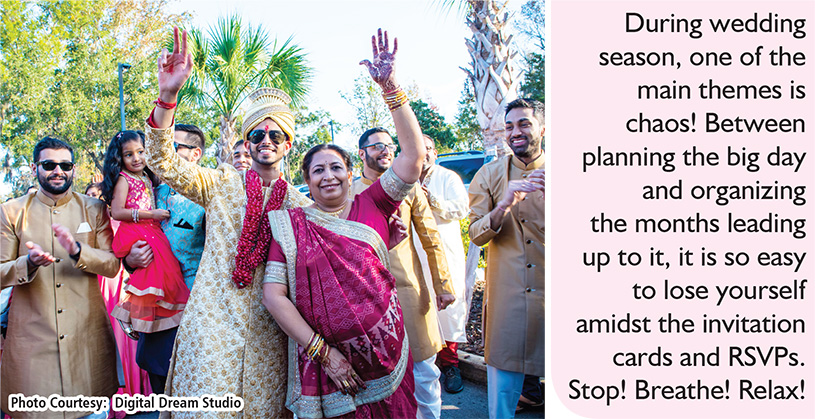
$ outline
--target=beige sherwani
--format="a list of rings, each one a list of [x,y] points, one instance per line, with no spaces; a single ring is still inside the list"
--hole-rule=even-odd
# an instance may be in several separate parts
[[[117,392],[116,348],[104,301],[99,289],[97,275],[112,277],[118,273],[120,262],[111,252],[112,232],[106,206],[100,201],[72,191],[56,203],[40,191],[0,204],[0,268],[2,288],[14,286],[9,315],[8,335],[3,352],[0,403],[2,410],[16,418],[78,418],[92,412],[8,412],[8,395],[17,393],[47,397],[53,394],[68,396],[84,395],[110,397]],[[29,278],[26,241],[32,241],[62,261],[45,267],[38,267]],[[78,261],[74,261],[56,239],[51,224],[60,224],[68,228],[81,247]]]
[[[433,287],[436,294],[453,294],[452,283],[438,230],[424,192],[416,184],[402,202],[398,210],[400,216],[407,226],[407,238],[389,251],[390,269],[396,280],[397,294],[402,309],[404,321],[414,362],[424,361],[437,353],[444,345],[440,332],[435,301],[431,297],[412,238],[414,228],[429,259]],[[353,182],[350,193],[354,197],[369,187],[373,182],[363,177]]]
[[[198,272],[177,336],[166,389],[167,395],[189,397],[207,394],[219,396],[231,393],[243,398],[245,404],[242,412],[174,412],[171,416],[181,418],[224,417],[273,418],[292,416],[284,406],[287,383],[286,336],[261,302],[265,262],[255,269],[252,285],[239,290],[232,281],[238,240],[242,229],[247,199],[244,172],[237,172],[230,164],[222,164],[216,169],[205,168],[179,158],[173,148],[173,129],[156,129],[146,126],[146,153],[148,166],[173,189],[203,207],[207,214],[206,241]],[[282,206],[285,209],[312,203],[290,185]],[[271,188],[264,188],[264,206],[271,193]],[[166,411],[160,417],[170,416]]]
[[[504,196],[508,181],[522,179],[544,165],[544,154],[527,166],[514,156],[505,156],[482,167],[476,174],[469,187],[471,223],[469,233],[472,242],[481,247],[487,244],[486,295],[484,301],[484,316],[485,356],[487,364],[500,369],[544,377],[544,203],[542,190],[530,193],[510,210],[497,231],[491,229],[488,214]]]

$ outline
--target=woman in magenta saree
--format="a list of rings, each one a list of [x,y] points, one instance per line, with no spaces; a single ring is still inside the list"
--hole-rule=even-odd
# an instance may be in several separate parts
[[[286,404],[298,417],[415,418],[416,410],[411,359],[393,277],[388,270],[389,219],[419,176],[425,150],[419,127],[414,115],[393,77],[393,54],[388,53],[387,40],[380,31],[378,45],[373,39],[374,63],[367,64],[373,78],[383,87],[392,112],[402,151],[388,171],[353,202],[347,198],[352,176],[350,155],[338,146],[326,144],[314,147],[304,156],[302,170],[315,203],[311,207],[269,212],[269,219],[273,237],[266,269],[263,303],[289,337],[288,350],[288,387]]]
[[[412,365],[400,307],[396,296],[395,281],[388,269],[388,250],[380,231],[387,233],[388,217],[400,203],[391,199],[380,186],[369,192],[373,199],[358,199],[351,204],[348,219],[344,220],[315,208],[300,208],[289,211],[277,211],[270,215],[274,240],[267,265],[265,284],[286,281],[290,299],[304,319],[331,346],[339,350],[365,385],[356,395],[344,394],[342,384],[338,385],[324,372],[322,364],[307,357],[306,348],[289,339],[289,390],[286,405],[300,417],[332,417],[355,411],[350,417],[390,418],[415,417],[416,403],[413,391]],[[373,203],[383,198],[388,205]]]

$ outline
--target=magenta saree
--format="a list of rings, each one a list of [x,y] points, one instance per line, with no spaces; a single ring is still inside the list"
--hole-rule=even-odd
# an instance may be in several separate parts
[[[308,418],[340,416],[374,418],[380,417],[399,418],[415,417],[416,411],[412,366],[401,310],[396,296],[395,281],[388,269],[388,252],[380,233],[367,225],[373,217],[387,222],[388,213],[398,206],[367,207],[366,200],[356,200],[352,209],[352,217],[365,219],[365,223],[339,219],[308,207],[269,213],[275,240],[272,244],[264,282],[284,282],[288,285],[290,298],[308,324],[325,338],[326,342],[340,350],[368,386],[355,396],[343,395],[317,362],[309,360],[303,348],[289,338],[289,379],[287,407],[299,417]]]

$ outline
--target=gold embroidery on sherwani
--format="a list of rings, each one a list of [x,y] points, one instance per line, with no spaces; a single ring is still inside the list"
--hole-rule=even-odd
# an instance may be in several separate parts
[[[267,418],[290,417],[291,413],[284,406],[287,379],[286,336],[260,301],[265,263],[255,268],[253,285],[238,290],[231,280],[246,203],[244,177],[229,164],[222,164],[216,169],[206,169],[179,158],[172,148],[173,129],[156,129],[146,126],[146,152],[148,164],[170,187],[205,208],[207,215],[207,237],[204,253],[177,336],[166,387],[167,395],[192,397],[207,394],[217,396],[232,393],[244,399],[244,410],[239,412],[161,412],[161,418]],[[282,207],[289,208],[311,204],[309,200],[290,186]],[[269,198],[271,188],[264,189],[264,202]]]

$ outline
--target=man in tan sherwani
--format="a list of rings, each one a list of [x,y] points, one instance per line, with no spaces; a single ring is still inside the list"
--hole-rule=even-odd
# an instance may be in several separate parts
[[[536,100],[518,99],[508,104],[505,118],[507,143],[514,153],[486,164],[476,174],[469,187],[471,224],[469,230],[469,235],[473,243],[479,246],[487,245],[486,292],[484,301],[483,330],[485,338],[485,356],[488,367],[488,399],[491,418],[513,418],[520,397],[525,375],[544,376],[544,154],[542,148],[544,129],[544,105]]]
[[[120,263],[111,251],[112,233],[107,208],[101,201],[70,190],[74,176],[73,149],[63,141],[47,137],[34,146],[32,169],[40,185],[39,190],[0,205],[0,276],[2,288],[13,287],[6,344],[3,351],[0,403],[3,411],[18,419],[35,418],[77,418],[96,413],[105,418],[108,412],[10,411],[8,399],[10,394],[37,395],[46,398],[52,395],[110,397],[117,392],[116,347],[104,300],[99,289],[97,275],[112,277],[118,274]]]
[[[445,308],[455,300],[446,258],[432,212],[424,193],[417,184],[403,201],[398,210],[399,215],[406,225],[408,238],[389,251],[391,271],[396,280],[397,295],[401,305],[414,365],[415,393],[418,405],[417,418],[439,418],[441,410],[440,370],[435,366],[436,355],[443,346],[437,311]],[[372,128],[365,132],[359,140],[360,157],[363,161],[363,176],[352,184],[350,195],[355,196],[365,190],[391,166],[396,146],[388,132],[382,128]],[[412,239],[413,229],[417,233],[428,258],[433,286],[436,296],[436,307],[433,306],[418,254]]]

